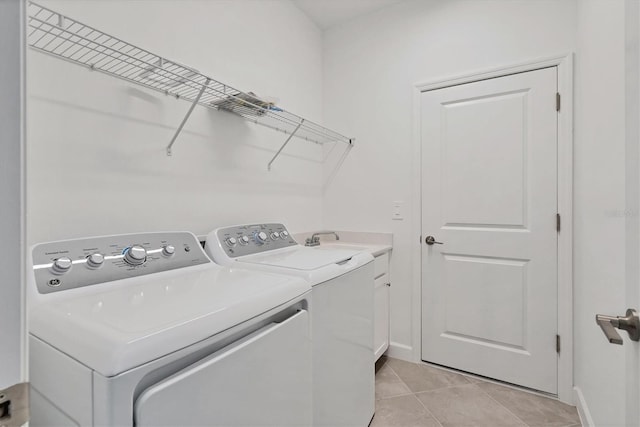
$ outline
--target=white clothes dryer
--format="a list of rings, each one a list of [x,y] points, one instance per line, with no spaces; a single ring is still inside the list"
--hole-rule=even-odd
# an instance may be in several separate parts
[[[28,285],[31,400],[31,426],[81,425],[88,426],[243,426],[252,425],[303,426],[311,424],[311,347],[308,309],[311,286],[300,278],[222,267],[211,262],[195,236],[187,231],[108,236],[37,244],[30,253],[31,276]]]
[[[374,307],[374,275],[373,258],[371,254],[354,250],[326,249],[322,247],[307,247],[297,244],[284,225],[271,223],[246,225],[219,228],[209,233],[206,239],[205,250],[214,261],[222,265],[279,273],[304,278],[312,287],[312,301],[311,316],[313,351],[312,355],[313,377],[313,426],[367,426],[373,417],[375,404],[373,331]]]

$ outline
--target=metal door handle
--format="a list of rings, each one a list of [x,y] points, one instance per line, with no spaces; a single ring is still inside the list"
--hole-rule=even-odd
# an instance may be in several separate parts
[[[435,240],[435,237],[431,236],[426,236],[425,241],[425,242],[427,245],[440,244],[444,244],[441,242],[439,242]]]
[[[626,317],[616,316],[612,316],[597,314],[596,317],[596,321],[603,331],[610,343],[622,345],[623,342],[621,337],[615,328],[621,329],[627,331],[631,340],[636,341],[640,341],[640,319],[636,310],[634,309],[626,309]]]

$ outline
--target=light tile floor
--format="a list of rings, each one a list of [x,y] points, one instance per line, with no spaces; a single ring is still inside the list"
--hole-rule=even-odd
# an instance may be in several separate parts
[[[376,383],[376,412],[370,427],[449,427],[476,426],[481,427],[514,426],[547,427],[569,427],[580,426],[580,422],[576,409],[556,400],[422,364],[416,364],[383,356],[377,364]]]

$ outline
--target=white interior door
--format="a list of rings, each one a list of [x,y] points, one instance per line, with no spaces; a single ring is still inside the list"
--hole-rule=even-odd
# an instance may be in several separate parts
[[[20,0],[0,1],[0,58],[0,104],[0,234],[2,241],[0,248],[0,269],[3,273],[0,290],[0,391],[25,380],[25,343],[23,294],[23,257],[25,252],[23,234],[23,175],[24,171],[22,155],[23,145],[23,75],[23,35],[24,3]],[[0,392],[0,418],[3,412],[2,404],[6,399]],[[0,419],[0,424],[7,420]]]
[[[422,156],[422,288],[422,359],[427,361],[551,393],[557,393],[557,355],[556,351],[557,317],[557,115],[556,107],[557,68],[551,67],[543,69],[428,91],[421,94]],[[433,236],[440,244],[425,245],[425,236]]]

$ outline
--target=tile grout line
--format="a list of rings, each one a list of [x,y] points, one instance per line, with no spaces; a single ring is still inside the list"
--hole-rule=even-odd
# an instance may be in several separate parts
[[[394,374],[396,378],[402,382],[407,388],[408,390],[409,388],[406,384],[393,369],[390,365],[388,367],[390,371]],[[386,363],[385,361],[385,365],[384,363],[383,367],[386,366],[387,361]]]
[[[451,385],[440,387],[434,389],[418,391],[413,391],[399,376],[392,368],[390,365],[389,367],[393,372],[413,394],[418,393],[428,392],[446,389],[463,386],[473,385],[476,383],[471,382],[466,376],[455,373],[454,374],[458,375],[465,379],[468,382],[465,384],[461,384]]]
[[[382,365],[379,370],[379,371],[386,366],[397,379],[400,383],[401,383],[407,388],[408,392],[390,396],[382,397],[375,400],[382,400],[397,397],[407,396],[408,395],[413,394],[413,392],[391,367],[391,365],[387,366],[388,358]]]
[[[433,389],[428,390],[416,391],[412,392],[415,394],[422,393],[427,393],[439,391],[444,390],[461,387],[466,387],[474,385],[476,385],[472,383],[467,383],[469,384],[461,384],[445,386]]]
[[[440,427],[443,427],[443,424],[441,422],[429,409],[417,396],[416,393],[413,393],[413,395],[432,418],[437,422]]]
[[[391,396],[386,397],[377,399],[378,400],[382,400],[395,397],[406,396],[412,394],[428,393],[440,391],[454,388],[463,387],[468,387],[473,385],[475,384],[470,383],[468,384],[461,384],[448,386],[444,387],[440,387],[435,389],[416,391],[411,390],[407,393]],[[401,380],[405,386],[407,385]]]
[[[461,384],[438,388],[436,389],[414,392],[412,390],[412,393],[416,399],[417,399],[427,412],[429,414],[436,420],[441,427],[444,427],[440,421],[427,407],[419,398],[417,395],[419,393],[424,393],[448,389],[459,387],[467,387],[472,386],[476,389],[480,390],[483,394],[487,396],[501,407],[503,407],[507,412],[511,414],[525,426],[529,427],[529,425],[505,406],[496,400],[480,387],[476,387],[476,383],[472,382],[465,376],[460,376],[466,380],[468,384]],[[411,390],[408,386],[389,365],[389,369],[400,379],[405,386]],[[388,360],[384,362],[386,364]]]
[[[504,388],[513,391],[517,392],[522,393],[528,397],[538,398],[545,399],[551,401],[560,403],[564,405],[567,405],[555,398],[550,397],[543,394],[520,389],[516,386],[508,386],[496,381],[484,381],[484,383]],[[505,405],[500,402],[490,394],[481,387],[477,387],[499,404],[504,407],[515,416],[521,420],[526,425],[530,427],[522,418],[518,416]],[[563,424],[557,427],[570,427],[574,425],[573,421],[562,420],[568,424]],[[555,414],[559,416],[559,417],[564,418],[563,414]]]
[[[430,415],[437,423],[440,427],[443,427],[443,425],[440,421],[426,406],[418,397],[415,392],[412,391],[406,383],[399,376],[391,366],[389,366],[389,368],[393,373],[405,387],[409,390],[411,395],[418,401],[420,405],[424,408],[428,415]],[[386,363],[388,360],[384,362]]]
[[[497,400],[492,396],[480,387],[475,387],[478,389],[492,400],[505,409],[524,424],[524,425],[529,427],[530,426],[526,422],[513,412],[507,407]]]
[[[404,380],[402,380],[392,367],[389,364],[389,368],[402,384],[410,391],[410,395],[412,395],[426,411],[428,415],[432,417],[440,427],[443,427],[443,425],[440,421],[426,406],[418,397],[415,392],[412,391],[409,387]],[[386,362],[385,360],[385,365],[388,360],[388,358]]]
[[[400,397],[405,397],[414,394],[413,392],[407,392],[409,393],[405,393],[389,396],[376,399],[376,401],[386,400],[395,398]]]
[[[456,374],[464,377],[472,383],[474,384],[481,383],[479,384],[486,383],[500,386],[532,395],[559,401],[559,399],[554,395],[514,384],[509,383],[499,380],[475,374],[469,372],[459,371],[455,369],[444,366],[438,365],[423,361],[423,363],[418,363],[419,366],[425,366],[445,372]],[[387,361],[392,359],[394,358],[387,358]],[[412,361],[407,363],[413,363]],[[568,426],[560,426],[564,427]]]
[[[538,397],[554,400],[554,399],[541,393],[531,393],[513,386],[509,387],[497,381],[486,380],[478,378],[474,376],[469,376],[443,369],[442,371],[452,373],[460,376],[466,380],[467,384],[459,384],[442,387],[429,390],[418,391],[414,391],[409,388],[407,384],[388,363],[393,358],[387,358],[383,366],[387,365],[394,375],[399,379],[401,383],[405,385],[418,400],[428,413],[442,426],[440,421],[426,406],[419,398],[416,394],[434,392],[459,387],[464,387],[473,386],[480,391],[490,399],[506,410],[510,414],[514,416],[517,420],[521,422],[523,426],[530,427],[524,420],[482,388],[480,384],[492,384],[523,392]],[[558,427],[571,427],[575,425],[580,426],[579,421],[578,424],[567,421],[567,424]],[[377,399],[380,400],[396,397],[408,396],[409,393]]]

